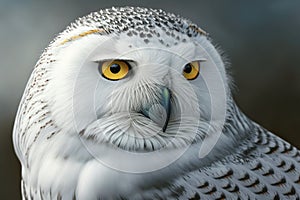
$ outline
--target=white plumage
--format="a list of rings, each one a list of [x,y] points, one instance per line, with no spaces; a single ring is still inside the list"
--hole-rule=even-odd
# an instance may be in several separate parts
[[[188,20],[160,10],[125,7],[107,9],[92,13],[75,21],[66,30],[59,34],[44,52],[33,71],[20,104],[14,127],[13,139],[16,153],[22,165],[22,191],[23,199],[78,199],[83,200],[106,199],[298,199],[300,191],[300,155],[297,149],[250,120],[239,110],[231,96],[230,87],[230,80],[220,55],[209,39],[207,33]]]

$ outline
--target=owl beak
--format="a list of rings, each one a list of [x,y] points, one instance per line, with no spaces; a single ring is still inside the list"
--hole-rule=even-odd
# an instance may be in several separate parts
[[[149,105],[144,107],[141,109],[141,113],[148,118],[152,120],[158,124],[162,127],[162,131],[165,132],[166,129],[170,118],[171,108],[171,95],[170,90],[166,87],[162,87],[161,90],[160,106],[159,107],[156,105],[149,106]],[[164,111],[164,112],[161,111],[161,107]]]
[[[162,129],[163,131],[164,133],[166,129],[169,121],[171,109],[171,100],[170,102],[171,97],[170,90],[168,88],[164,87],[162,89],[162,93],[161,104],[164,108],[166,112],[166,118]]]

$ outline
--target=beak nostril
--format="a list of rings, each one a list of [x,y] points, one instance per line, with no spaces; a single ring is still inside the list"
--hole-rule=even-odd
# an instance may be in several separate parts
[[[171,110],[171,103],[170,98],[171,100],[171,94],[168,88],[164,87],[161,88],[161,93],[160,104],[148,105],[144,106],[141,110],[141,113],[148,118],[152,120],[158,124],[162,127],[162,131],[165,132],[166,129],[169,121]]]

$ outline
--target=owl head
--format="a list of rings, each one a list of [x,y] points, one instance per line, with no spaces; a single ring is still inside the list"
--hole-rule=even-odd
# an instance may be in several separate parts
[[[211,42],[207,33],[188,20],[161,10],[125,7],[108,9],[92,13],[75,21],[66,30],[59,34],[42,55],[35,70],[44,69],[42,76],[44,81],[42,97],[46,102],[51,113],[51,119],[64,134],[79,137],[87,146],[115,148],[132,152],[151,152],[163,149],[172,150],[185,147],[203,140],[221,128],[226,116],[227,103],[230,98],[229,81],[221,56]],[[38,79],[41,73],[33,73],[33,77]]]

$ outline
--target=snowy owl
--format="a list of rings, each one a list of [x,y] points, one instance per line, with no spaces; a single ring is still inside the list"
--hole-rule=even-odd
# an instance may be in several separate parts
[[[13,138],[15,151],[22,165],[22,177],[21,186],[23,199],[37,200],[42,199],[72,200],[123,199],[300,199],[300,153],[295,147],[274,135],[246,117],[238,108],[231,95],[231,80],[223,59],[206,32],[188,20],[161,10],[129,7],[120,7],[100,10],[78,19],[57,36],[45,50],[36,65],[29,80],[20,104],[14,125]]]

